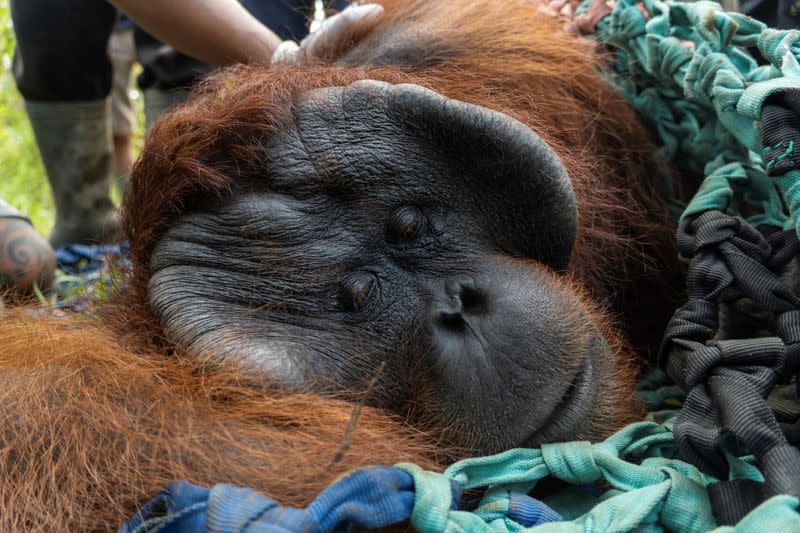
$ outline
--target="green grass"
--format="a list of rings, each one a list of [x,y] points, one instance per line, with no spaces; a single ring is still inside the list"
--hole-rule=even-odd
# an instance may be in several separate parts
[[[3,68],[0,72],[0,197],[30,217],[37,230],[47,236],[54,220],[54,208],[49,186],[30,125],[25,113],[22,99],[16,88],[11,73],[11,67],[14,45],[14,38],[9,9],[9,0],[0,0],[0,64]],[[143,124],[142,100],[137,91],[135,101],[139,124]],[[136,133],[135,146],[141,147],[142,131]]]

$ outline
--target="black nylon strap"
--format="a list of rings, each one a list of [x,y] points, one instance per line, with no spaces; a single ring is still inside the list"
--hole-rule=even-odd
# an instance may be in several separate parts
[[[766,99],[762,107],[761,122],[763,151],[762,158],[769,176],[780,176],[789,171],[800,167],[800,89],[790,89],[786,88],[775,92]]]
[[[779,494],[788,494],[796,496],[800,493],[800,451],[797,447],[786,444],[772,449],[759,459],[759,466],[765,471],[769,471],[771,475],[765,476],[764,491],[766,496],[771,496]]]
[[[800,243],[793,231],[757,230],[741,219],[715,210],[682,221],[678,231],[678,242],[681,255],[689,264],[687,279],[689,301],[676,312],[668,327],[658,358],[676,382],[688,391],[684,406],[674,425],[674,434],[682,457],[722,480],[727,480],[729,467],[720,445],[723,440],[730,447],[731,439],[742,447],[742,453],[753,453],[765,479],[763,484],[735,480],[718,482],[710,491],[713,511],[720,524],[734,524],[767,497],[783,493],[800,496],[800,451],[794,446],[798,441],[800,421],[786,414],[800,411],[797,387],[787,388],[779,399],[780,421],[766,400],[779,383],[792,379],[800,365],[800,299],[779,279],[779,274],[800,251]],[[754,316],[738,317],[762,322],[771,336],[752,338],[736,338],[734,328],[721,320],[720,306],[726,304],[726,318],[748,308],[757,311]],[[748,306],[729,305],[747,300]]]
[[[710,501],[715,513],[715,517],[718,523],[729,525],[736,524],[752,509],[764,500],[761,483],[750,480],[734,480],[729,482],[710,484],[707,488]]]

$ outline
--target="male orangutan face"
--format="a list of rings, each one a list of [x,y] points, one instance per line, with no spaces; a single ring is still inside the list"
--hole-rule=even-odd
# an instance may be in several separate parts
[[[224,197],[197,201],[162,237],[151,256],[150,302],[169,339],[193,353],[223,357],[268,370],[272,379],[322,390],[364,391],[375,381],[369,403],[386,407],[450,430],[456,442],[485,453],[513,446],[592,435],[599,384],[614,371],[615,355],[590,311],[558,275],[567,265],[577,229],[577,213],[571,183],[557,155],[531,129],[501,113],[450,99],[416,85],[395,85],[369,80],[306,92],[295,99],[290,127],[264,140],[262,176],[237,179]]]

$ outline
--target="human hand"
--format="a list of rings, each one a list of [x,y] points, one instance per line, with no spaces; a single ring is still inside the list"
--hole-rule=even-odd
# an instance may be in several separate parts
[[[299,45],[292,41],[284,41],[275,52],[272,57],[272,65],[281,64],[296,65],[311,62],[320,62],[337,58],[356,43],[374,28],[383,16],[383,7],[378,4],[372,4],[351,5],[342,11],[326,19],[317,30],[306,37]]]

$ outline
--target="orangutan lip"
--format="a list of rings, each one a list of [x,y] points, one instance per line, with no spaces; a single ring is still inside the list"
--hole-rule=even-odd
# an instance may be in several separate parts
[[[594,370],[591,357],[587,357],[585,362],[581,369],[577,372],[565,394],[544,422],[524,441],[526,446],[532,447],[542,443],[568,439],[580,423],[582,423],[589,411],[590,403],[590,397],[594,375]]]

